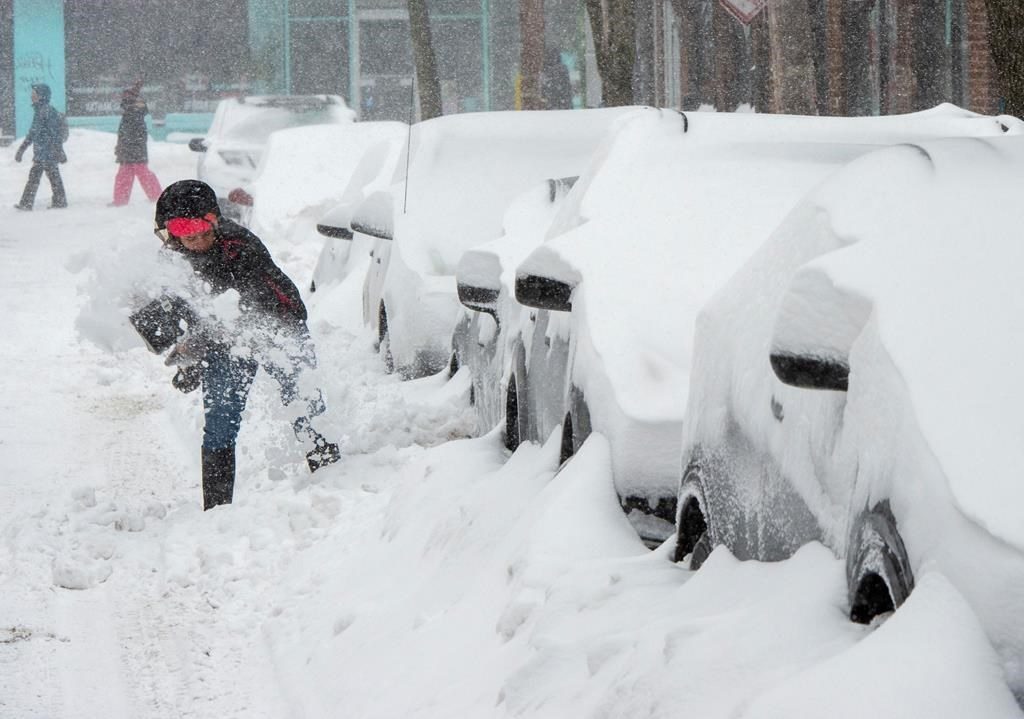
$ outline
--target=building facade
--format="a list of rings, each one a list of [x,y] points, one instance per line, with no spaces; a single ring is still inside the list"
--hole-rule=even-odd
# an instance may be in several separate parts
[[[946,101],[984,114],[999,111],[1000,103],[988,38],[985,0],[770,0],[763,2],[728,0],[638,0],[653,3],[662,29],[659,38],[664,50],[658,59],[664,80],[660,103],[687,108],[709,105],[725,111],[746,104],[766,112],[857,115],[892,114],[924,109]],[[742,23],[727,5],[761,6],[761,10]]]
[[[408,13],[404,0],[0,0],[0,135],[24,134],[31,120],[30,85],[39,81],[51,85],[55,107],[66,111],[73,125],[112,130],[117,125],[120,92],[139,79],[151,107],[155,136],[174,130],[202,133],[218,100],[238,94],[340,93],[363,119],[418,119]],[[988,43],[985,0],[635,0],[636,44],[633,96],[636,103],[688,109],[709,105],[724,111],[748,104],[760,111],[856,115],[908,112],[948,101],[979,112],[998,112],[999,101]],[[519,0],[427,0],[445,113],[516,108],[521,49]],[[545,46],[557,49],[572,79],[574,107],[597,106],[602,100],[583,0],[543,0]],[[760,8],[742,21],[727,5]]]
[[[59,0],[0,0],[0,134],[24,134],[31,120],[30,85],[43,81],[52,86],[54,106],[66,111],[73,125],[109,129],[116,124],[121,90],[136,80],[142,80],[159,136],[161,128],[206,122],[218,100],[241,94],[341,94],[363,119],[416,119],[415,87],[408,14],[405,0]],[[428,0],[444,113],[514,108],[520,49],[518,3],[511,0]],[[576,0],[545,0],[547,38],[560,49],[571,71],[582,66],[585,26]],[[583,75],[577,69],[575,76],[582,105]]]

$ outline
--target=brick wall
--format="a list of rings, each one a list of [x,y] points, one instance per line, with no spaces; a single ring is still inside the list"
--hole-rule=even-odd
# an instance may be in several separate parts
[[[966,0],[966,40],[967,46],[966,75],[966,92],[968,109],[982,113],[995,113],[998,109],[999,95],[994,66],[989,47],[987,32],[987,15],[984,0]]]

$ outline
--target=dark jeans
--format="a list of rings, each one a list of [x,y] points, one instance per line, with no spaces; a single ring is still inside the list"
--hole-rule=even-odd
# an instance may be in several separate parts
[[[288,405],[298,398],[305,402],[299,406],[302,415],[293,422],[293,429],[300,440],[306,438],[312,439],[310,418],[322,414],[326,409],[319,389],[309,392],[312,396],[302,397],[299,380],[304,369],[313,364],[293,358],[283,366],[269,362],[261,363],[252,358],[233,355],[228,347],[218,346],[207,352],[204,358],[202,374],[203,400],[205,417],[203,447],[208,450],[223,449],[234,446],[240,428],[241,416],[245,408],[248,394],[257,371],[261,365],[279,383],[282,403]]]
[[[34,203],[35,197],[43,174],[45,173],[50,183],[52,192],[52,207],[63,207],[67,205],[64,187],[60,173],[59,166],[56,162],[40,163],[34,162],[30,170],[28,179],[21,199],[19,204],[24,207],[31,208]]]

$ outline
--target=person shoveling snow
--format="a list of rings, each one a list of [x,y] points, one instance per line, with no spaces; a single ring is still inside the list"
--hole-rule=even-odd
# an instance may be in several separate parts
[[[307,311],[295,285],[278,267],[259,238],[246,229],[222,217],[213,189],[198,180],[181,180],[164,189],[156,205],[156,231],[166,250],[184,257],[204,287],[192,298],[189,287],[172,288],[131,315],[131,322],[153,352],[159,354],[170,349],[166,361],[179,367],[172,384],[186,394],[202,385],[205,418],[202,451],[202,474],[204,509],[231,502],[235,476],[235,444],[248,394],[258,368],[262,366],[279,384],[283,404],[301,408],[292,426],[297,438],[314,444],[305,456],[311,472],[340,459],[339,445],[328,441],[311,426],[311,419],[326,411],[322,393],[303,376],[316,365],[315,351],[306,325]]]

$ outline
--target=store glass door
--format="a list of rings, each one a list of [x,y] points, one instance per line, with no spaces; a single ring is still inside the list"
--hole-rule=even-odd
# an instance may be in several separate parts
[[[404,13],[377,13],[362,13],[359,22],[359,114],[361,120],[392,120],[409,121],[412,111],[413,64],[411,40],[408,18]]]

